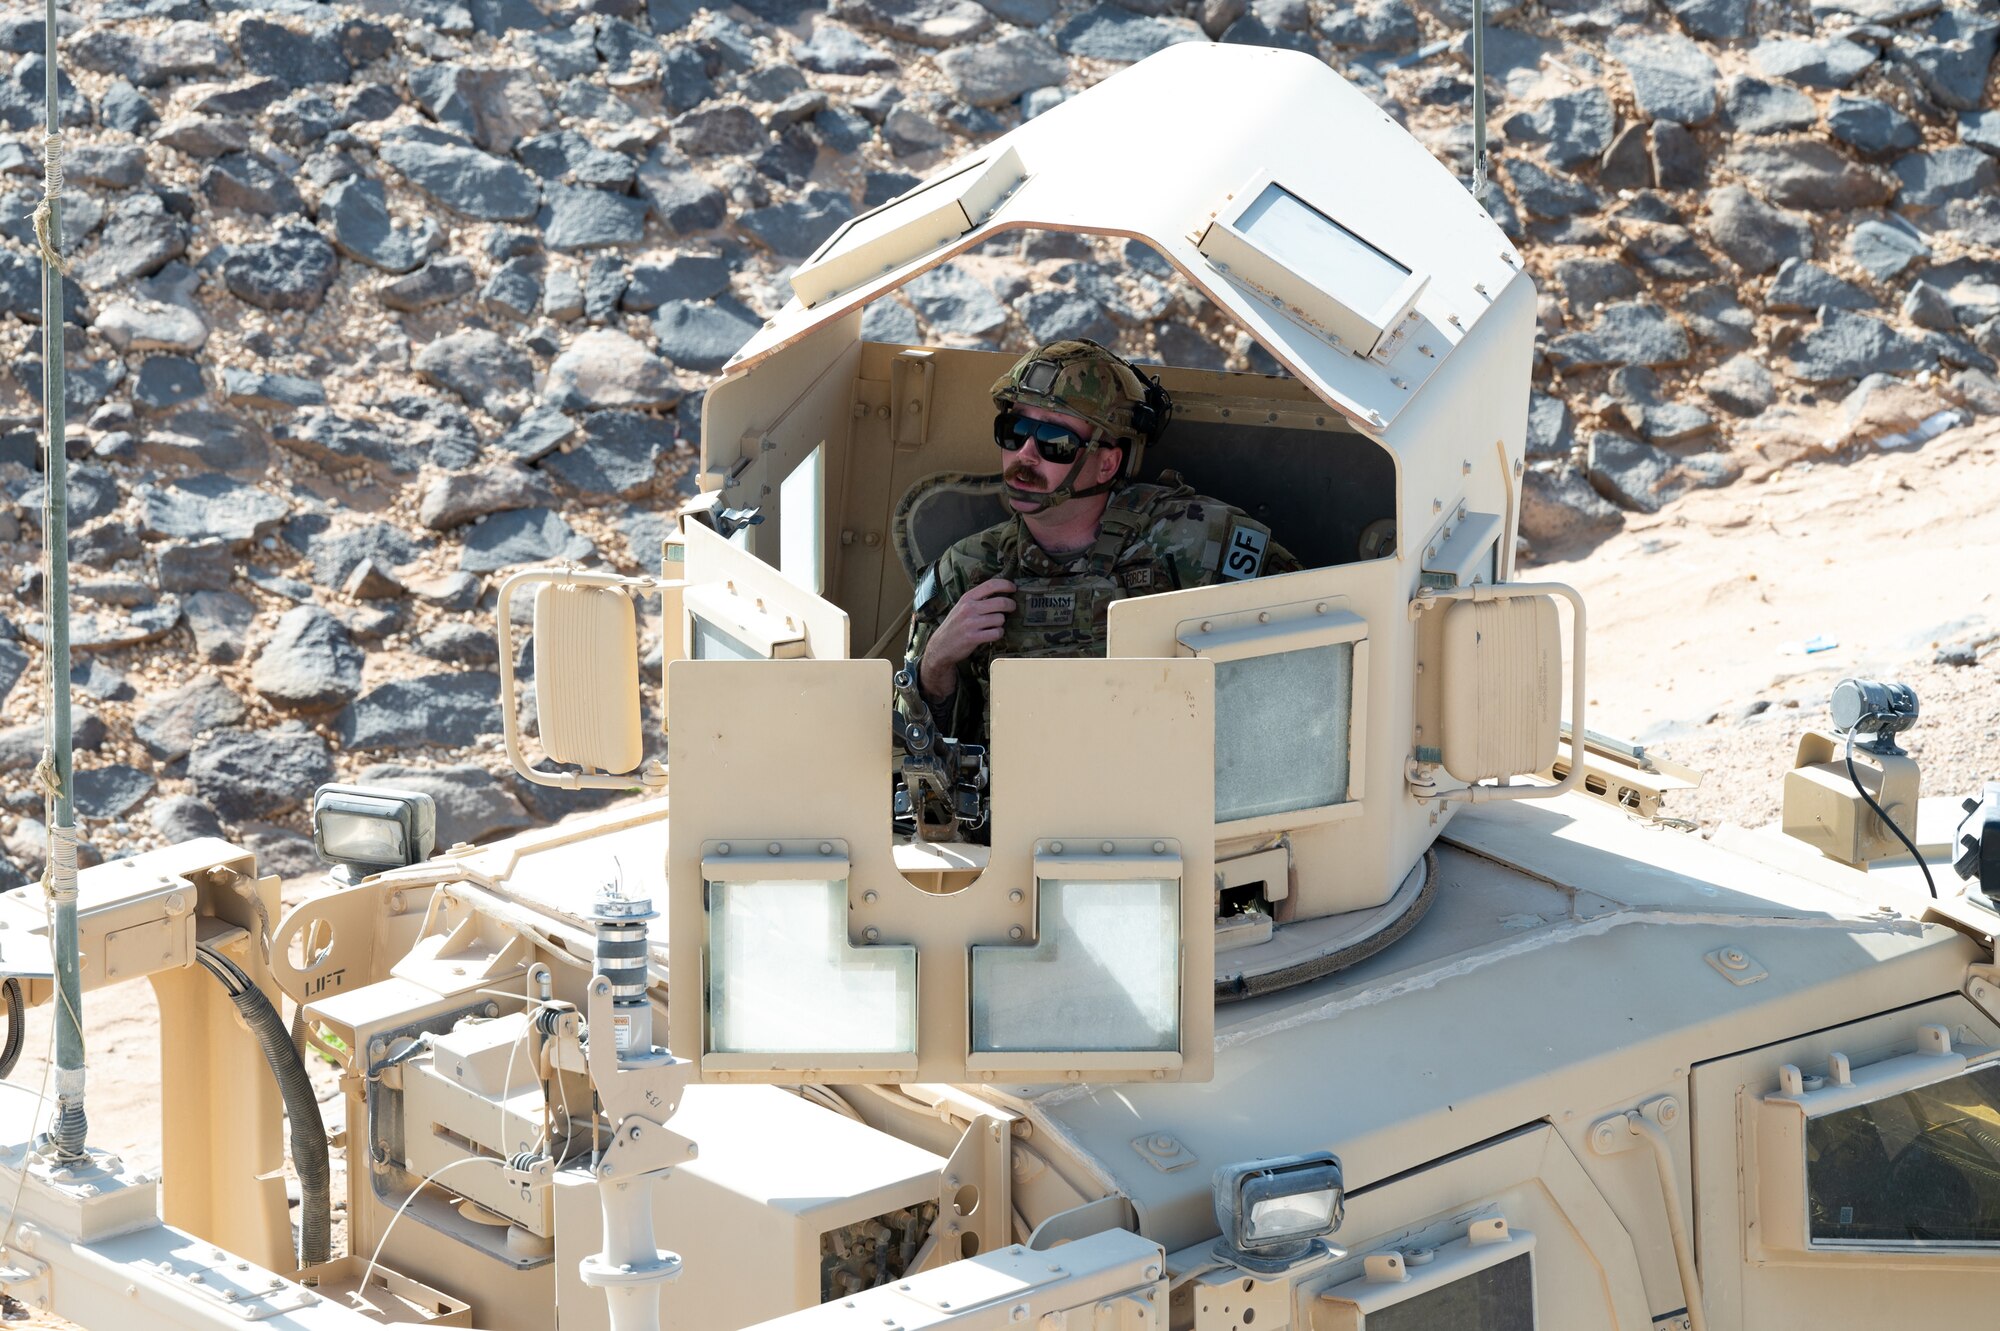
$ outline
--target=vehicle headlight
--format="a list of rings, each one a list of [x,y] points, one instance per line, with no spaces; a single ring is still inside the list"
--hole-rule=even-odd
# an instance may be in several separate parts
[[[1223,1235],[1217,1254],[1248,1269],[1269,1273],[1281,1270],[1326,1248],[1317,1239],[1339,1228],[1344,1212],[1343,1177],[1338,1159],[1325,1152],[1250,1161],[1218,1169],[1213,1180],[1214,1210]]]
[[[311,813],[315,848],[323,861],[365,874],[417,863],[429,857],[435,842],[435,807],[428,794],[389,788],[330,784],[316,790]]]

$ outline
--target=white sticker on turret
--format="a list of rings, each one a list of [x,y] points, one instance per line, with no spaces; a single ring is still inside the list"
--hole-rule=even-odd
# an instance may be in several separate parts
[[[1222,578],[1232,580],[1248,580],[1259,576],[1265,556],[1269,534],[1255,528],[1232,523],[1225,545],[1225,550],[1220,571]]]

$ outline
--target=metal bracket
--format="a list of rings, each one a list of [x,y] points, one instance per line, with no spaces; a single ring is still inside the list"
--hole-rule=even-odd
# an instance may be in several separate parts
[[[1596,1155],[1609,1156],[1635,1149],[1644,1143],[1632,1123],[1641,1117],[1670,1132],[1679,1121],[1681,1110],[1678,1100],[1672,1096],[1659,1096],[1646,1102],[1637,1108],[1609,1116],[1594,1124],[1589,1135],[1590,1148]]]
[[[1131,1144],[1141,1157],[1163,1173],[1169,1173],[1197,1163],[1197,1156],[1170,1133],[1148,1133],[1132,1139]]]
[[[1011,1238],[1013,1209],[1010,1122],[982,1113],[973,1118],[940,1174],[938,1218],[924,1249],[912,1263],[913,1271],[1006,1247]]]
[[[32,1308],[47,1309],[52,1296],[48,1263],[27,1255],[17,1249],[11,1249],[5,1265],[0,1265],[0,1289],[19,1302]]]
[[[907,349],[898,353],[891,365],[892,438],[897,452],[914,451],[928,442],[930,435],[929,421],[931,416],[932,392],[936,369],[934,352],[921,349]]]

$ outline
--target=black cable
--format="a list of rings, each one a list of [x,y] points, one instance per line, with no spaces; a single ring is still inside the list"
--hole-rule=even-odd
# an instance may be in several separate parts
[[[4,994],[7,1028],[4,1045],[0,1047],[0,1080],[10,1075],[21,1054],[25,1038],[24,997],[18,978],[8,976],[0,986],[0,994]]]
[[[207,944],[197,944],[196,959],[221,982],[262,1049],[281,1094],[290,1128],[293,1164],[300,1180],[301,1216],[298,1257],[301,1268],[323,1264],[330,1259],[331,1223],[330,1153],[318,1101],[298,1049],[269,999],[242,968]]]
[[[1845,763],[1847,772],[1856,789],[1868,806],[1895,835],[1908,850],[1922,872],[1932,898],[1937,900],[1938,894],[1928,866],[1912,841],[1889,816],[1869,793],[1859,778],[1853,760],[1854,731],[1850,729],[1846,735]]]

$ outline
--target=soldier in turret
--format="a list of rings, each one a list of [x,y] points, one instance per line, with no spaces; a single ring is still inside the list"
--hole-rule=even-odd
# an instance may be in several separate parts
[[[1113,352],[1089,340],[1054,341],[1027,354],[993,386],[1003,483],[1014,517],[956,543],[919,579],[906,658],[937,731],[974,744],[985,742],[989,665],[996,656],[1104,656],[1109,606],[1114,600],[1298,570],[1298,561],[1241,509],[1197,494],[1170,471],[1153,484],[1135,480],[1144,447],[1158,438],[1172,414],[1166,391]]]

